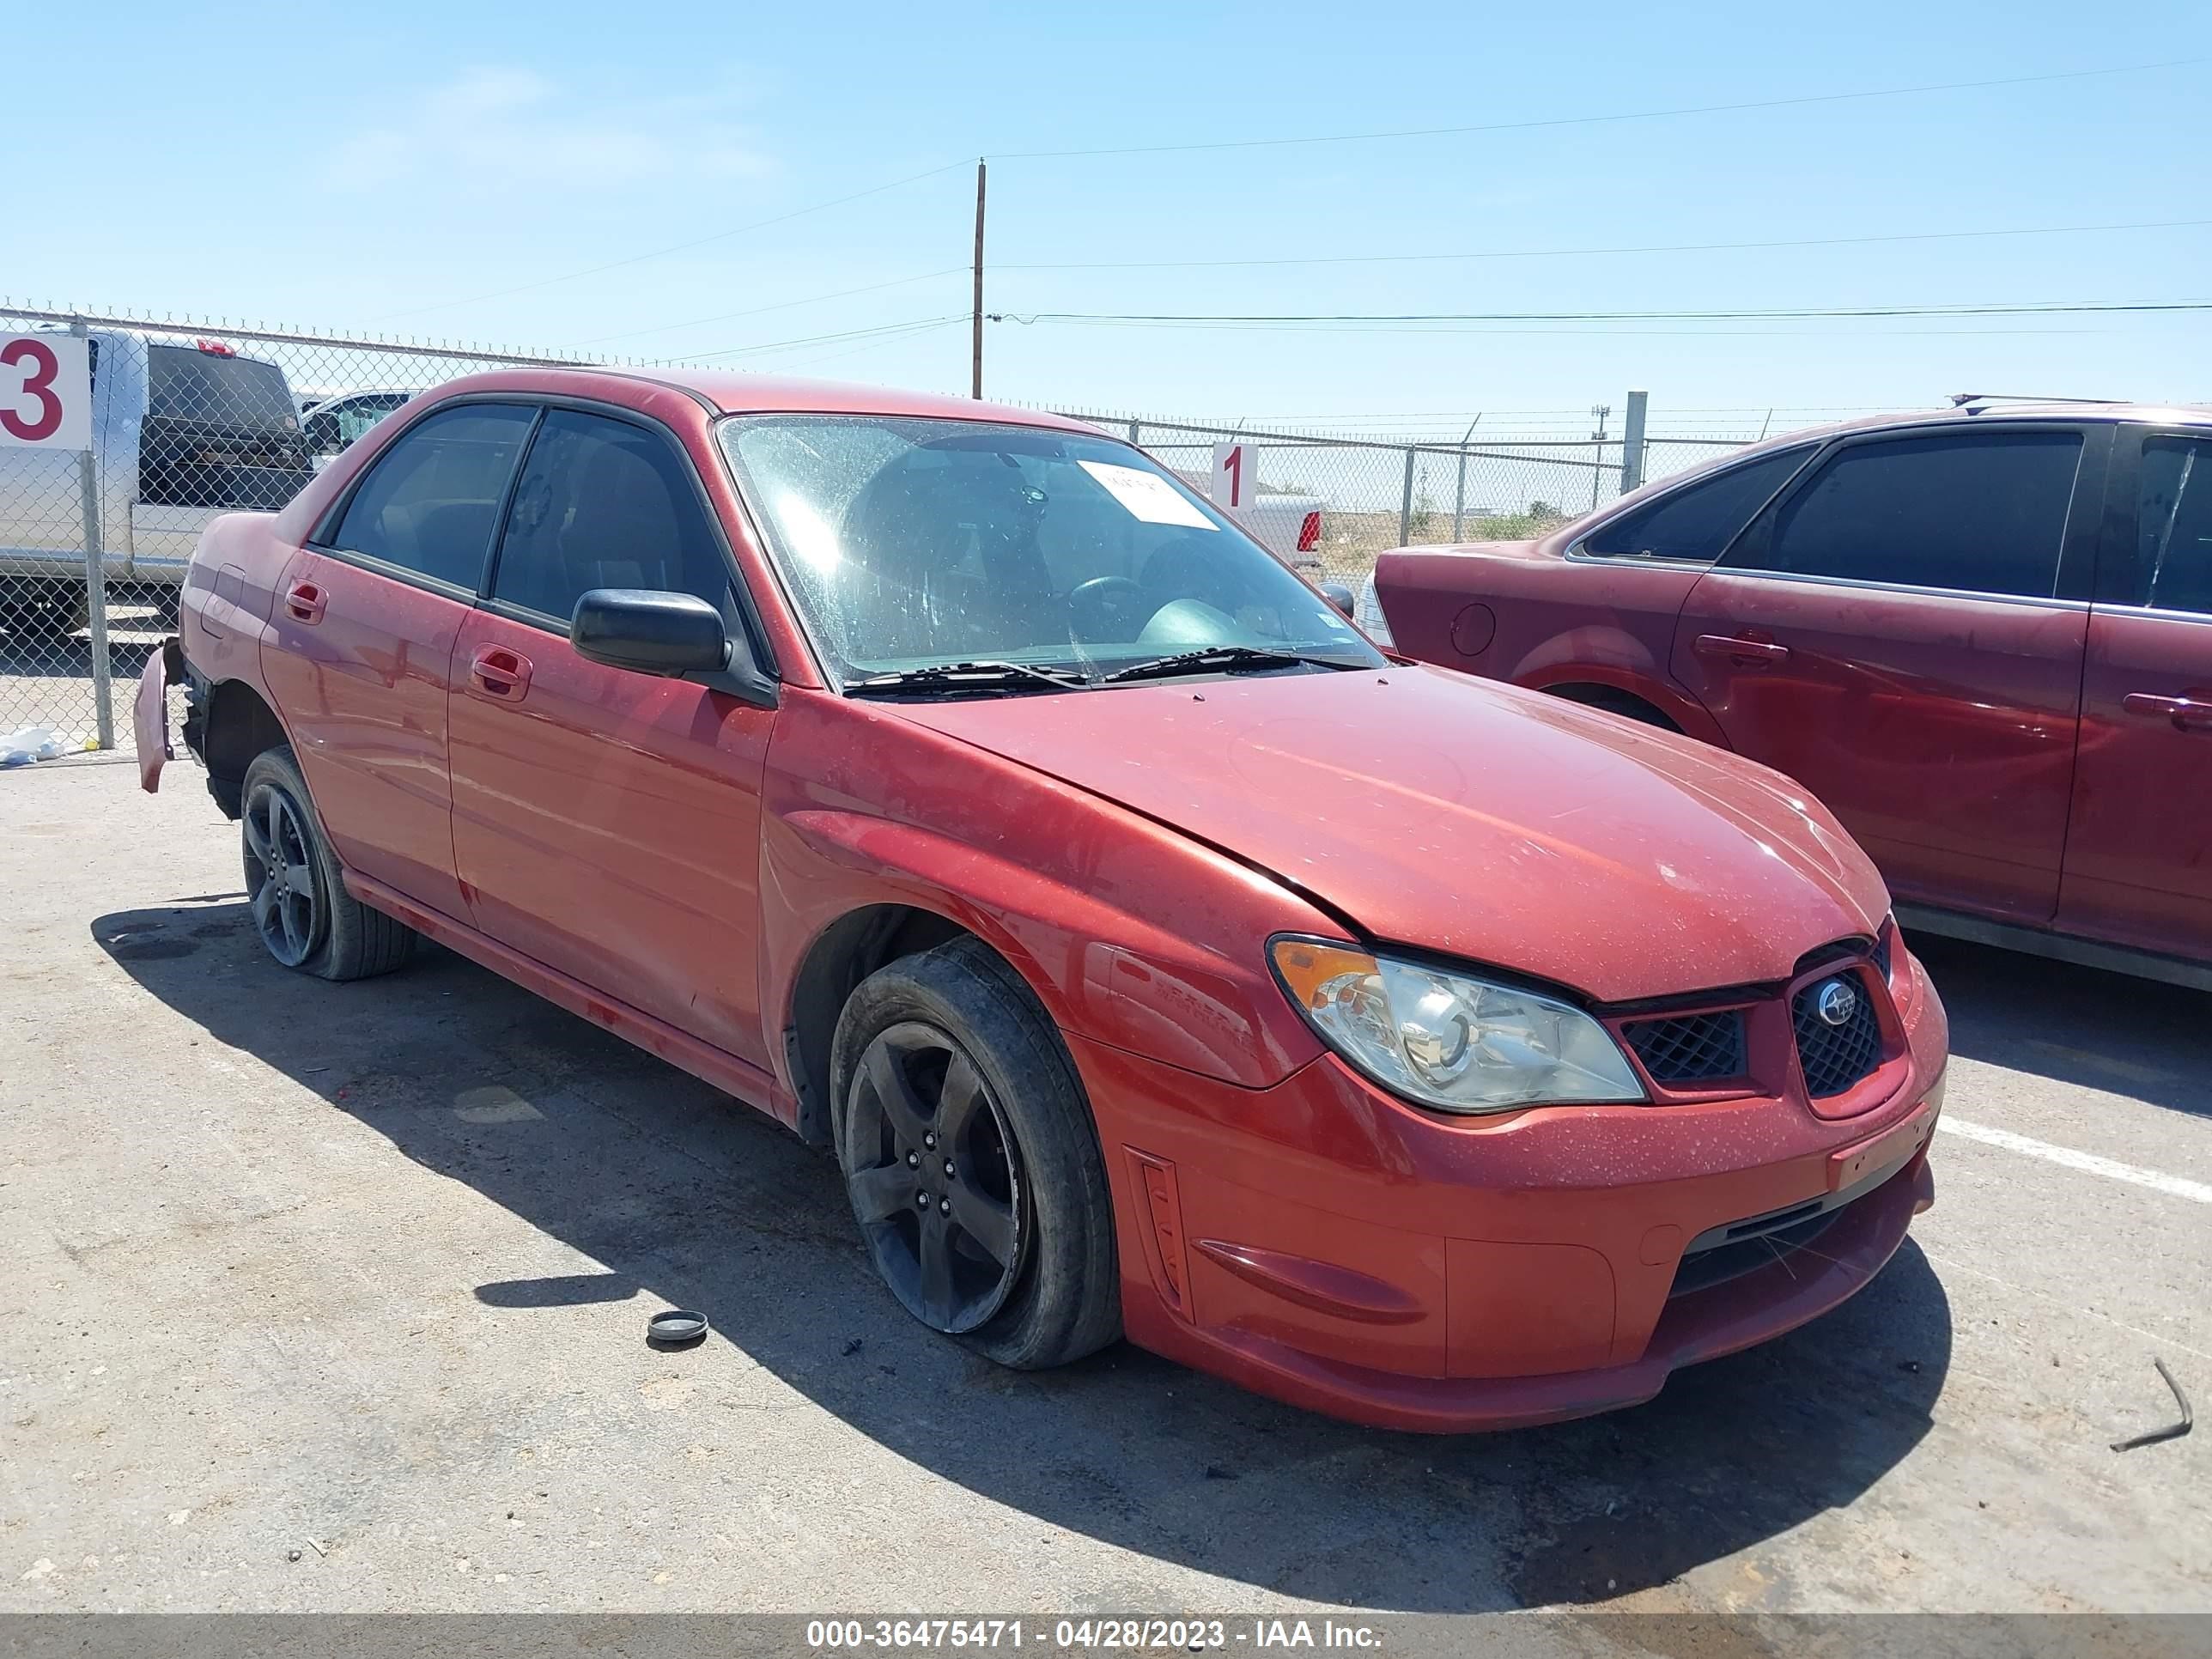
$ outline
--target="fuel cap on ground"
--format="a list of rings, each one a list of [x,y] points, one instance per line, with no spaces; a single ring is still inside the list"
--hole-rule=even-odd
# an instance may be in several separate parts
[[[687,1310],[666,1310],[653,1316],[648,1322],[648,1342],[656,1346],[688,1346],[702,1339],[708,1329],[708,1321],[702,1314]]]

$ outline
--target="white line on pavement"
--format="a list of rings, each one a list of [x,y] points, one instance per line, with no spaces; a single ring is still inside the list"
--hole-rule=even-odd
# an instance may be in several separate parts
[[[2201,1203],[2212,1204],[2212,1185],[2051,1144],[2006,1130],[1960,1120],[1947,1114],[1938,1121],[1941,1130],[2081,1171],[2118,1180]]]

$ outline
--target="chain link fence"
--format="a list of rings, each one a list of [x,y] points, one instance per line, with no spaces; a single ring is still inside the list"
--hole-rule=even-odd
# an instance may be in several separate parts
[[[148,658],[175,625],[181,576],[204,526],[222,511],[282,507],[344,447],[416,392],[486,366],[617,363],[623,360],[22,308],[0,305],[0,335],[74,334],[86,340],[93,369],[91,443],[84,451],[0,446],[0,761],[131,746],[130,702]],[[1531,536],[1615,499],[1626,478],[1663,477],[1723,453],[1750,437],[1486,435],[1456,443],[1249,428],[1096,410],[1067,410],[1128,437],[1211,495],[1218,445],[1238,448],[1244,504],[1235,512],[1266,545],[1314,574],[1357,584],[1391,546]]]
[[[1239,485],[1247,505],[1234,514],[1276,552],[1317,575],[1355,585],[1370,574],[1378,554],[1398,546],[1530,538],[1601,507],[1623,494],[1623,483],[1668,477],[1736,449],[1751,438],[1565,439],[1503,435],[1460,442],[1410,441],[1194,423],[1167,417],[1071,409],[1060,411],[1125,434],[1204,493],[1214,493],[1216,454],[1224,445],[1241,450]]]
[[[92,373],[91,447],[80,452],[0,444],[0,761],[131,746],[130,702],[148,658],[175,625],[181,576],[204,526],[221,512],[282,507],[343,447],[416,392],[484,367],[615,361],[394,340],[374,340],[0,306],[0,336],[76,334],[87,342]]]

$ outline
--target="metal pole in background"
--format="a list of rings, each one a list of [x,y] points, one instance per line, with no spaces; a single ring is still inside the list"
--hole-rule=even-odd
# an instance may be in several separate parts
[[[1468,458],[1466,451],[1474,430],[1480,422],[1480,416],[1479,412],[1463,434],[1457,462],[1457,472],[1452,539],[1455,544],[1462,539]]]
[[[986,164],[979,158],[977,172],[974,244],[972,327],[971,331],[971,398],[979,400],[983,397],[982,366],[983,354],[983,273],[986,182]]]
[[[1128,441],[1132,446],[1140,447],[1139,434],[1142,422],[1133,419],[1128,423],[1127,432]]]
[[[1592,435],[1595,445],[1593,459],[1598,465],[1592,469],[1592,486],[1589,510],[1595,512],[1598,505],[1603,465],[1603,449],[1606,433],[1606,422],[1610,412],[1610,405],[1592,405],[1591,413],[1596,419],[1596,425]]]
[[[88,640],[98,747],[103,751],[114,749],[112,676],[108,642],[101,503],[94,450],[88,447],[78,454],[83,550],[85,557]],[[80,318],[70,324],[70,333],[81,338],[87,337],[87,325]]]
[[[1401,546],[1409,544],[1415,480],[1416,449],[1408,446],[1406,456],[1401,506],[1401,531],[1399,541]]]
[[[1627,393],[1620,488],[1623,495],[1640,487],[1644,480],[1645,469],[1645,435],[1648,391],[1632,389]]]

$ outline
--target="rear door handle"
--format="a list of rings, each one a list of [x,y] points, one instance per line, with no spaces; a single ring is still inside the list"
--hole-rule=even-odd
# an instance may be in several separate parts
[[[2123,706],[2128,713],[2154,718],[2166,718],[2177,730],[2212,731],[2212,701],[2185,696],[2172,696],[2136,691],[2124,696]]]
[[[305,624],[313,625],[319,623],[325,613],[327,597],[326,591],[315,582],[302,579],[292,583],[287,592],[285,600],[287,612],[294,619]]]
[[[528,658],[506,647],[489,646],[477,648],[471,662],[471,687],[482,694],[501,702],[518,702],[526,695],[533,668]]]
[[[1790,659],[1790,647],[1776,643],[1733,636],[1704,635],[1695,637],[1692,648],[1701,656],[1723,659],[1744,667],[1778,665]]]

